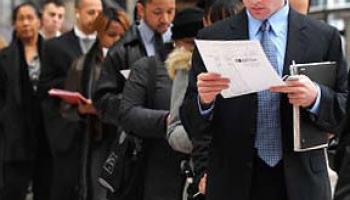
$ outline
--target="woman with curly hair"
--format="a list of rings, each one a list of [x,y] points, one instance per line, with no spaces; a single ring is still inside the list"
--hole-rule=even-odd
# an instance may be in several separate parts
[[[69,71],[65,84],[65,89],[71,91],[76,91],[81,93],[89,101],[85,102],[81,102],[77,105],[73,105],[66,103],[62,103],[62,115],[66,118],[73,121],[80,122],[85,129],[82,139],[83,140],[81,170],[81,194],[82,199],[90,199],[94,200],[106,198],[106,192],[99,184],[97,179],[100,174],[102,166],[112,141],[116,132],[114,128],[101,122],[98,117],[94,106],[91,100],[94,92],[95,84],[99,77],[103,61],[110,47],[122,37],[125,31],[129,29],[130,25],[129,19],[124,11],[110,8],[106,8],[96,19],[93,26],[97,33],[97,40],[87,54],[75,61]]]

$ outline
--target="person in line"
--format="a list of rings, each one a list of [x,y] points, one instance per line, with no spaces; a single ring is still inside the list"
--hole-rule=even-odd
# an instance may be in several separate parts
[[[120,99],[118,96],[122,91],[125,79],[119,71],[121,70],[128,69],[139,59],[146,56],[152,56],[157,54],[161,54],[162,45],[166,42],[169,42],[171,37],[170,26],[173,20],[175,13],[175,0],[143,0],[137,3],[137,12],[142,18],[139,25],[135,24],[131,26],[130,30],[126,32],[123,38],[110,48],[102,67],[101,75],[96,86],[96,90],[93,101],[101,118],[104,122],[113,124],[117,126],[119,125],[117,120],[118,114],[118,108]]]
[[[0,56],[0,71],[5,72],[2,76],[1,89],[2,104],[0,114],[1,139],[0,162],[0,199],[25,200],[29,188],[31,183],[34,195],[34,199],[49,199],[51,168],[51,161],[42,119],[40,101],[38,94],[38,87],[39,77],[42,67],[41,63],[43,52],[43,40],[39,33],[40,25],[40,19],[38,10],[33,3],[24,3],[17,6],[13,13],[14,36],[10,45],[1,51]]]
[[[83,133],[81,140],[84,141],[82,145],[82,158],[81,182],[84,193],[84,199],[98,200],[102,199],[106,199],[107,193],[98,182],[98,176],[100,175],[102,166],[105,159],[109,152],[108,151],[116,133],[116,129],[101,122],[96,115],[96,111],[92,103],[92,95],[95,89],[96,82],[99,77],[103,61],[107,54],[108,49],[123,36],[124,33],[129,29],[130,25],[127,15],[124,11],[110,8],[105,8],[96,19],[93,26],[97,33],[97,40],[88,53],[75,61],[68,73],[65,83],[65,89],[69,91],[76,91],[80,93],[90,101],[82,103],[77,106],[64,103],[61,111],[64,117],[73,121],[79,121],[84,128],[85,135]]]
[[[142,18],[139,24],[133,24],[123,37],[111,47],[103,63],[100,77],[96,84],[96,89],[93,98],[93,103],[102,122],[116,126],[121,131],[121,127],[118,119],[119,113],[119,107],[124,83],[127,78],[122,75],[121,70],[128,70],[138,60],[147,56],[164,55],[164,43],[170,41],[171,32],[170,27],[175,14],[175,0],[142,0],[137,3],[137,12]],[[142,195],[142,186],[138,181],[143,178],[136,175],[136,172],[132,174],[127,174],[124,176],[133,176],[134,178],[129,177],[124,179],[123,187],[120,191],[114,192],[112,191],[108,193],[109,199],[140,199]],[[118,134],[114,141],[119,141],[119,136],[123,134]],[[112,149],[117,146],[118,142],[116,142]]]
[[[191,67],[191,63],[193,48],[183,48],[181,44],[186,44],[195,38],[179,38],[179,45],[175,45],[175,49],[169,56],[166,62],[168,69],[169,76],[174,80],[173,84],[171,100],[170,119],[167,129],[167,137],[169,143],[174,150],[187,154],[190,154],[191,160],[193,164],[192,169],[194,173],[193,181],[190,185],[187,192],[190,197],[200,191],[204,191],[204,178],[200,183],[200,179],[204,174],[199,174],[206,165],[207,164],[209,140],[194,140],[187,132],[180,119],[180,107],[183,100],[188,83],[188,74]],[[204,15],[202,19],[204,26],[209,26],[216,22],[229,17],[239,12],[242,8],[242,2],[235,0],[222,0],[210,1],[204,0],[198,3],[204,10]],[[175,44],[178,42],[175,39]],[[193,150],[193,144],[195,147]],[[199,190],[199,186],[202,188]]]
[[[95,42],[96,38],[96,33],[93,24],[96,18],[102,10],[102,4],[101,0],[77,0],[75,8],[76,23],[72,30],[56,38],[46,41],[44,47],[44,52],[42,60],[42,72],[40,76],[39,89],[39,93],[42,99],[42,104],[45,127],[53,157],[53,185],[51,191],[51,199],[66,199],[64,200],[78,199],[82,192],[79,183],[81,166],[79,165],[81,158],[81,148],[82,142],[80,139],[84,133],[79,123],[67,120],[61,116],[60,109],[60,99],[48,96],[48,91],[53,88],[63,89],[67,73],[74,60],[87,53]]]
[[[42,26],[40,32],[43,38],[48,39],[50,39],[55,37],[59,37],[61,34],[61,30],[63,25],[65,13],[65,9],[64,4],[61,0],[47,0],[43,3],[42,8],[41,22]]]
[[[170,121],[169,126],[167,129],[168,143],[172,146],[174,150],[189,154],[192,150],[192,145],[184,128],[180,120],[179,112],[180,106],[183,100],[188,82],[188,73],[191,67],[191,62],[195,35],[192,37],[185,37],[181,36],[175,39],[173,37],[175,48],[169,55],[166,61],[169,76],[173,81],[172,97],[171,98]],[[182,26],[187,27],[187,23],[192,24],[190,23],[196,24],[194,28],[209,26],[216,22],[231,16],[238,12],[241,8],[241,2],[234,0],[216,0],[213,4],[207,5],[199,4],[205,8],[202,19],[203,22],[199,23],[195,17],[191,22],[184,21],[187,22],[176,27],[180,27]],[[200,27],[199,24],[203,24]]]
[[[292,105],[299,105],[303,111],[307,112],[313,124],[326,132],[333,132],[340,124],[345,115],[345,106],[348,89],[347,82],[347,68],[341,48],[341,43],[338,31],[334,28],[323,23],[309,18],[298,13],[289,7],[288,1],[283,0],[259,1],[253,0],[243,0],[245,9],[237,15],[200,31],[197,37],[201,39],[224,40],[260,40],[266,55],[280,76],[289,74],[289,66],[294,59],[296,63],[305,63],[325,61],[337,61],[336,86],[332,88],[313,82],[306,76],[298,76],[299,80],[287,81],[285,86],[277,86],[265,91],[233,98],[225,99],[219,93],[228,87],[230,80],[215,73],[206,72],[203,62],[197,50],[194,51],[192,68],[190,72],[189,85],[181,110],[182,115],[187,116],[184,121],[190,128],[192,137],[200,138],[211,137],[208,166],[202,170],[207,174],[206,194],[207,199],[233,199],[250,200],[263,199],[278,200],[282,199],[295,200],[305,199],[312,200],[331,200],[331,192],[324,149],[320,149],[301,153],[293,152]]]
[[[169,120],[170,98],[172,82],[167,74],[165,65],[160,56],[144,58],[136,62],[132,67],[129,79],[126,81],[120,105],[120,122],[123,128],[129,133],[142,139],[142,144],[144,153],[144,158],[143,179],[141,184],[143,185],[143,199],[161,199],[178,200],[182,199],[182,191],[184,179],[180,172],[180,163],[183,157],[180,153],[173,151],[166,139],[166,130]],[[193,8],[186,8],[177,13],[173,22],[172,31],[172,38],[176,39],[188,36],[194,36],[199,29],[203,27],[202,23],[203,11]],[[193,44],[193,40],[183,40],[176,43],[189,48]]]

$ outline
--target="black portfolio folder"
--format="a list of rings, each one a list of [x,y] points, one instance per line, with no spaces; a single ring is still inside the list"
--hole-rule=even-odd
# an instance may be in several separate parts
[[[305,109],[301,109],[297,106],[293,106],[293,112],[294,134],[294,151],[305,151],[327,147],[328,143],[328,136],[325,131],[316,126],[311,120],[311,114],[307,111]],[[291,75],[304,75],[308,76],[311,80],[317,83],[333,88],[335,87],[336,79],[336,62],[324,62],[320,63],[298,64],[290,65]]]

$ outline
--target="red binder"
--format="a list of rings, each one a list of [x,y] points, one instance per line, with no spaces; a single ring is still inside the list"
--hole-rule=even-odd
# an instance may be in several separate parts
[[[65,90],[59,89],[52,89],[48,92],[50,96],[57,97],[61,98],[61,99],[67,103],[75,105],[81,103],[87,103],[89,102],[88,99],[87,99],[78,92],[73,92]]]

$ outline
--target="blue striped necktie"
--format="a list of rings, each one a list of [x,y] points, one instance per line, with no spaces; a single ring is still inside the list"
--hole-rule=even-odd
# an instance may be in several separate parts
[[[280,102],[280,94],[276,93],[272,93],[267,90],[258,93],[258,101],[257,124],[257,132],[255,142],[255,146],[258,151],[258,156],[268,165],[272,167],[278,164],[278,163],[282,158],[282,142],[281,137]],[[261,44],[268,59],[276,71],[281,75],[281,70],[278,69],[277,58],[277,50],[270,37],[270,32],[272,33],[271,27],[268,21],[266,19],[262,24],[260,28],[261,38]]]

